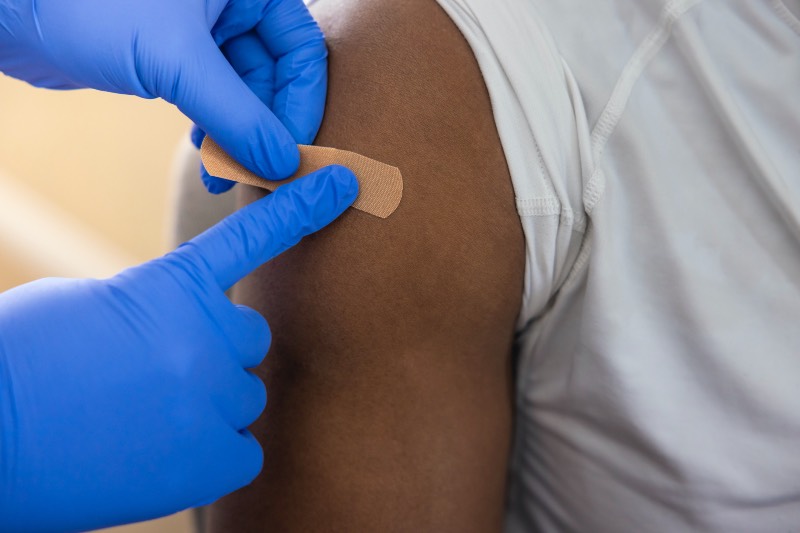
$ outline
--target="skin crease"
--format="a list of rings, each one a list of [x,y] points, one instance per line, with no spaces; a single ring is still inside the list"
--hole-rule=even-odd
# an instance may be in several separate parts
[[[265,266],[237,286],[234,299],[265,314],[274,334],[272,349],[259,371],[268,386],[268,409],[252,429],[266,450],[264,469],[255,483],[215,503],[206,514],[209,532],[496,532],[502,529],[507,465],[511,444],[513,410],[511,360],[514,326],[521,303],[524,268],[524,244],[511,182],[480,71],[466,41],[434,0],[320,0],[312,7],[327,36],[330,50],[330,86],[326,117],[316,144],[350,150],[401,168],[404,178],[404,197],[397,211],[385,220],[351,209],[332,225]],[[263,191],[240,186],[242,204],[261,198]]]

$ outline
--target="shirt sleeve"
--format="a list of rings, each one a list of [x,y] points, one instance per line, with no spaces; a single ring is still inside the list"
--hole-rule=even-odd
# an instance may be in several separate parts
[[[588,220],[584,206],[585,172],[590,166],[590,134],[580,93],[568,66],[559,53],[552,37],[532,3],[507,0],[488,2],[481,0],[438,0],[468,41],[479,64],[491,99],[495,120],[515,190],[517,208],[526,238],[526,270],[523,300],[518,329],[524,329],[543,312],[568,276],[578,258],[587,228]]]

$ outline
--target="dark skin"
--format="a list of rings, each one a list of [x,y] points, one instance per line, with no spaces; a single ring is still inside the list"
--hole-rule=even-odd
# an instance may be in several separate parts
[[[235,300],[263,312],[275,335],[270,352],[259,372],[267,384],[270,403],[253,430],[266,450],[263,473],[253,484],[214,504],[206,517],[210,532],[368,532],[488,532],[501,530],[512,429],[512,385],[511,356],[514,328],[521,302],[524,267],[524,243],[509,175],[478,65],[461,33],[433,0],[321,0],[312,8],[328,37],[330,52],[330,85],[326,117],[316,143],[353,151],[401,168],[405,194],[397,211],[385,220],[351,209],[336,222],[257,271],[235,289]],[[245,204],[263,196],[263,191],[241,187],[241,200]]]

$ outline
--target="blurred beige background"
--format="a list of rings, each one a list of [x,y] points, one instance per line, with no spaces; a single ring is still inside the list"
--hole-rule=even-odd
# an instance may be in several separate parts
[[[188,134],[190,122],[165,102],[87,91],[61,92],[40,90],[6,77],[0,77],[0,190],[3,213],[0,217],[0,248],[4,258],[0,284],[2,290],[34,278],[85,269],[85,275],[110,274],[106,269],[151,258],[165,252],[167,208],[172,160],[177,146]],[[80,257],[101,260],[95,266]],[[69,250],[65,244],[82,247]],[[37,216],[33,220],[22,215]]]
[[[3,267],[0,271],[0,291],[43,276],[108,276],[123,268],[159,255],[166,250],[170,173],[176,147],[187,138],[190,122],[166,103],[87,91],[61,93],[36,89],[6,77],[0,77],[0,253]],[[190,517],[184,513],[160,521],[114,529],[115,533],[185,533],[191,531]]]

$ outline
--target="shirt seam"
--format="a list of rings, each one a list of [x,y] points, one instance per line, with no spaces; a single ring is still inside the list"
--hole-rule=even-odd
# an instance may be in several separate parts
[[[634,88],[646,69],[668,41],[671,36],[674,25],[692,8],[699,4],[703,0],[670,0],[660,12],[658,22],[639,45],[627,62],[604,108],[591,133],[591,147],[593,166],[583,192],[584,210],[589,217],[605,193],[606,182],[605,175],[600,164],[605,154],[605,149],[612,135],[616,129],[626,109]],[[589,264],[588,260],[592,249],[593,233],[589,227],[582,246],[570,273],[560,287],[565,290],[576,281]]]
[[[568,226],[572,229],[581,233],[585,231],[587,220],[585,213],[582,210],[577,212],[568,206],[564,206],[560,200],[554,196],[538,197],[520,199],[516,199],[516,206],[517,212],[520,217],[530,218],[553,217],[559,217],[561,224]]]
[[[773,8],[779,16],[796,34],[800,35],[800,18],[797,17],[792,10],[791,11],[782,0],[772,0],[771,4]]]
[[[591,144],[594,166],[584,191],[584,208],[590,215],[603,193],[606,186],[599,169],[608,141],[621,120],[634,88],[647,67],[662,49],[672,34],[672,27],[687,11],[703,0],[670,0],[661,11],[658,22],[637,48],[626,64],[591,134]]]

